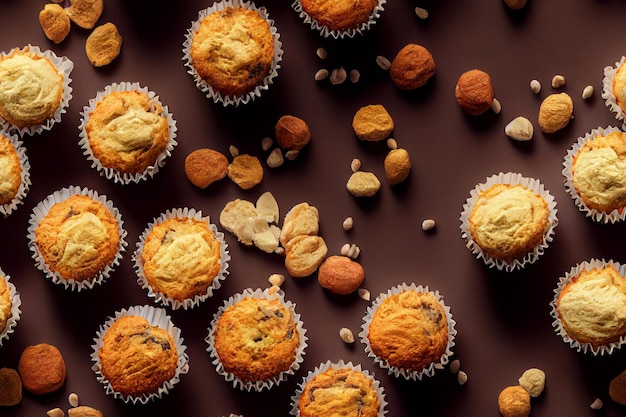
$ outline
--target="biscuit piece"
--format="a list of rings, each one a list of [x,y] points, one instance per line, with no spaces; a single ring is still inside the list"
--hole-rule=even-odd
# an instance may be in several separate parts
[[[324,260],[327,254],[328,249],[323,238],[318,236],[299,235],[290,240],[285,247],[285,265],[289,274],[293,277],[305,277],[310,275],[317,270]]]
[[[296,205],[288,212],[286,214],[284,219],[280,237],[280,243],[284,246],[293,238],[300,235],[309,235],[313,236],[319,234],[319,212],[317,208],[305,202]]]
[[[378,141],[388,138],[394,128],[394,122],[390,115],[385,108],[385,107],[379,104],[363,106],[356,112],[353,118],[352,125],[354,132],[359,139],[369,141]]]
[[[494,91],[491,78],[488,73],[477,69],[472,69],[462,74],[458,80],[455,89],[455,96],[458,103],[465,112],[473,116],[481,115],[491,108],[494,97]]]
[[[530,368],[523,373],[518,380],[520,386],[527,390],[531,397],[536,397],[540,396],[543,391],[545,387],[545,378],[546,380],[545,372],[540,369],[536,368]]]
[[[12,314],[12,299],[9,287],[7,281],[5,277],[0,275],[0,335],[4,331],[10,318]]]
[[[58,4],[50,3],[45,5],[39,14],[39,21],[46,37],[57,45],[64,40],[70,32],[71,22],[64,8]]]
[[[320,25],[330,29],[340,31],[358,28],[359,26],[368,21],[377,4],[377,0],[301,0],[302,9]]]
[[[409,154],[406,149],[399,148],[397,149],[392,149],[387,155],[384,160],[384,168],[387,179],[390,185],[396,185],[404,181],[408,176],[412,166]]]
[[[46,343],[43,343],[25,348],[20,357],[18,365],[18,371],[24,388],[35,395],[41,395],[50,393],[55,391],[62,387],[66,378],[66,365],[61,353],[56,347]]]
[[[318,273],[318,281],[321,286],[336,294],[349,294],[357,290],[364,280],[365,274],[363,267],[358,263],[347,257],[334,255],[326,258],[319,268]]]
[[[0,406],[13,406],[19,404],[22,399],[22,383],[19,375],[17,371],[11,368],[0,368]]]
[[[390,72],[390,76],[393,83],[401,90],[414,90],[424,85],[434,76],[436,69],[435,63],[431,54],[425,47],[415,44],[408,44],[401,49],[391,63]]]
[[[109,22],[95,28],[86,40],[85,51],[88,58],[93,66],[98,67],[106,65],[112,62],[120,54],[122,43],[122,38],[117,28],[114,24]]]
[[[346,187],[350,193],[356,197],[373,197],[379,190],[381,185],[380,181],[374,173],[363,171],[357,171],[351,175],[347,182]]]
[[[531,406],[529,393],[521,386],[517,385],[518,386],[508,386],[502,390],[498,397],[498,407],[503,417],[527,417],[530,413]]]
[[[280,118],[275,126],[275,132],[277,143],[281,148],[289,150],[300,150],[310,142],[311,134],[309,127],[305,121],[295,116],[285,115]]]
[[[67,412],[69,417],[103,417],[103,413],[100,411],[94,408],[86,406],[79,406],[73,407],[68,409]]]
[[[611,380],[609,387],[609,395],[613,401],[619,404],[626,405],[626,370],[625,370]]]
[[[8,204],[15,198],[19,190],[22,180],[21,176],[22,170],[19,156],[15,147],[10,139],[0,133],[0,205]],[[0,322],[0,333],[2,328]]]
[[[262,181],[263,177],[263,168],[258,158],[247,154],[242,154],[235,157],[229,165],[227,169],[227,174],[230,179],[242,189],[246,190],[254,187]]]
[[[204,189],[208,187],[209,185],[226,177],[229,163],[225,155],[215,150],[207,148],[202,148],[191,152],[185,159],[185,173],[190,182],[196,186]]]
[[[91,29],[95,26],[103,11],[103,0],[70,0],[70,5],[65,10],[72,22],[85,29]]]

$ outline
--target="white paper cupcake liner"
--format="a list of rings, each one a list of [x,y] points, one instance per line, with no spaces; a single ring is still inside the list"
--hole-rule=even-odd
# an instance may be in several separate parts
[[[357,34],[362,35],[376,23],[384,9],[385,0],[378,0],[377,4],[371,14],[368,20],[357,27],[344,30],[333,30],[319,23],[303,10],[301,3],[301,0],[295,0],[292,4],[292,8],[296,11],[305,24],[309,25],[312,30],[319,32],[320,35],[325,38],[331,37],[336,39],[341,38],[354,38]]]
[[[13,133],[14,132],[21,137],[38,135],[45,130],[49,130],[57,123],[61,121],[62,115],[66,112],[72,97],[72,88],[70,84],[72,80],[70,76],[74,66],[73,62],[68,58],[63,56],[59,57],[51,50],[46,50],[42,51],[39,47],[28,44],[28,45],[22,48],[13,48],[8,53],[0,52],[0,58],[16,53],[28,52],[38,56],[47,58],[56,68],[58,72],[63,78],[63,94],[59,105],[52,118],[46,120],[44,123],[27,127],[20,128],[7,121],[0,117],[0,125],[4,131]]]
[[[141,87],[138,82],[122,82],[108,85],[102,91],[98,91],[95,98],[89,100],[88,105],[84,107],[81,113],[81,122],[79,126],[79,146],[83,149],[83,153],[91,163],[91,167],[96,169],[101,175],[114,182],[123,184],[138,183],[153,177],[165,164],[167,159],[177,144],[176,138],[177,134],[177,126],[172,114],[168,111],[168,106],[162,104],[155,92],[151,91],[146,87]],[[159,104],[163,108],[162,115],[167,118],[169,131],[169,139],[165,149],[159,155],[154,163],[147,168],[143,172],[135,173],[121,172],[112,168],[104,167],[99,160],[93,153],[85,127],[89,120],[91,113],[95,110],[97,103],[113,92],[120,92],[122,91],[138,91],[147,94],[150,100]]]
[[[216,366],[217,373],[223,376],[227,382],[231,382],[233,387],[250,392],[253,391],[259,392],[265,389],[269,389],[280,384],[297,371],[304,359],[305,349],[307,345],[306,329],[303,326],[300,316],[295,310],[295,304],[284,299],[284,294],[282,290],[277,292],[272,292],[267,289],[259,289],[253,290],[248,288],[224,301],[224,303],[214,315],[209,327],[207,336],[204,340],[208,343],[207,351],[212,359],[212,363]],[[215,348],[215,343],[214,339],[218,321],[226,309],[245,298],[255,298],[268,299],[277,298],[286,308],[290,310],[293,316],[295,324],[300,336],[300,342],[295,354],[294,361],[289,369],[272,378],[256,381],[245,382],[238,378],[232,373],[227,371],[224,367]]]
[[[94,286],[102,284],[110,275],[119,264],[128,242],[124,240],[127,234],[123,226],[121,215],[117,208],[113,206],[112,202],[107,199],[105,195],[99,195],[96,191],[76,186],[69,186],[51,194],[34,207],[29,220],[28,235],[29,242],[28,246],[33,253],[32,257],[35,261],[35,267],[45,273],[46,277],[56,284],[62,285],[66,288],[79,292],[84,289],[92,289]],[[107,265],[95,276],[91,279],[87,279],[79,281],[72,279],[66,279],[57,272],[53,272],[46,263],[37,245],[36,238],[36,230],[40,222],[47,214],[52,206],[69,198],[74,195],[79,195],[88,196],[104,205],[110,211],[117,221],[118,227],[119,242],[117,254],[111,262]]]
[[[604,68],[604,76],[602,82],[602,92],[601,97],[605,100],[605,104],[610,111],[614,114],[615,118],[623,123],[622,129],[626,129],[626,116],[624,112],[617,102],[613,90],[613,80],[618,68],[625,63],[626,57],[623,56],[619,61],[615,63],[615,66],[608,66]]]
[[[0,267],[0,277],[4,277],[5,280],[9,289],[12,304],[11,309],[11,315],[7,322],[5,327],[0,333],[0,347],[2,347],[4,340],[8,340],[10,336],[14,331],[20,318],[21,314],[20,305],[21,307],[21,300],[20,295],[15,286],[10,281],[10,276],[5,274]]]
[[[585,261],[574,266],[570,270],[565,276],[559,278],[557,286],[554,290],[554,297],[550,304],[551,309],[550,314],[553,319],[552,325],[555,331],[569,346],[577,351],[595,356],[602,355],[611,355],[616,349],[620,349],[626,342],[626,335],[624,335],[616,342],[595,347],[590,343],[581,343],[570,337],[564,328],[560,319],[557,308],[558,299],[564,287],[583,271],[589,271],[595,269],[601,269],[607,266],[610,266],[616,269],[622,277],[626,278],[626,265],[615,262],[611,260],[597,259],[590,259],[589,261]]]
[[[139,404],[146,404],[151,401],[159,399],[168,394],[180,380],[181,375],[189,373],[189,357],[186,351],[187,347],[181,334],[181,330],[174,325],[164,309],[144,305],[142,306],[133,306],[116,312],[113,317],[108,317],[104,324],[100,328],[97,332],[96,336],[93,340],[91,359],[93,363],[92,368],[96,375],[97,380],[104,386],[106,394],[110,395],[127,403]],[[103,343],[103,338],[106,332],[117,319],[128,316],[139,316],[144,318],[149,322],[151,326],[157,326],[167,331],[173,339],[175,343],[178,355],[178,362],[175,374],[169,381],[164,382],[162,386],[154,393],[146,393],[140,396],[123,395],[123,394],[114,390],[109,382],[102,373],[99,354],[99,350]]]
[[[381,293],[367,309],[365,316],[363,318],[362,329],[358,336],[364,345],[366,354],[373,359],[376,364],[387,371],[388,374],[397,377],[401,376],[408,380],[422,380],[422,378],[433,376],[437,370],[441,370],[448,364],[453,353],[452,349],[455,345],[455,339],[457,332],[455,328],[456,323],[452,316],[450,309],[443,301],[443,296],[437,291],[430,291],[427,286],[403,283],[388,290],[387,293]],[[383,301],[392,295],[403,293],[408,291],[415,291],[419,293],[430,293],[436,298],[443,308],[446,315],[448,330],[448,340],[446,348],[444,352],[438,361],[432,363],[427,367],[421,370],[413,370],[400,368],[392,365],[387,361],[379,357],[372,351],[370,342],[368,337],[371,321],[377,309]]]
[[[148,291],[148,296],[154,298],[156,302],[169,307],[175,310],[181,307],[186,310],[197,306],[208,298],[212,296],[214,291],[221,287],[221,281],[226,279],[229,273],[228,269],[231,258],[228,251],[228,246],[224,239],[224,234],[218,231],[217,227],[211,223],[209,216],[202,216],[202,212],[187,208],[180,208],[178,209],[172,209],[167,211],[150,223],[141,235],[137,244],[137,248],[133,256],[134,267],[138,278],[137,282],[140,286]],[[155,292],[145,277],[143,265],[142,254],[146,238],[155,226],[162,223],[168,219],[172,218],[181,219],[189,218],[198,221],[205,222],[220,244],[221,249],[220,254],[220,260],[221,268],[204,294],[197,295],[192,298],[181,300],[174,299],[160,292]]]
[[[277,76],[283,54],[282,43],[279,39],[280,35],[277,30],[274,24],[274,20],[269,18],[269,14],[265,7],[257,7],[253,2],[242,0],[224,0],[215,3],[206,9],[199,11],[197,20],[192,22],[191,26],[187,31],[182,51],[184,64],[187,68],[187,72],[192,76],[197,88],[204,93],[207,98],[211,99],[216,103],[221,104],[225,107],[229,105],[237,106],[246,104],[256,98],[261,96],[262,92],[267,90]],[[225,96],[215,90],[205,81],[200,76],[194,66],[193,59],[191,55],[191,45],[193,37],[199,28],[201,22],[205,17],[214,12],[218,12],[231,7],[237,8],[240,7],[257,11],[260,17],[264,19],[268,22],[274,42],[274,54],[271,66],[270,72],[264,79],[262,83],[251,91],[241,96]]]
[[[474,189],[470,191],[470,196],[463,206],[463,210],[460,216],[461,225],[460,223],[461,236],[466,242],[466,246],[478,259],[482,259],[488,267],[492,267],[509,272],[516,270],[522,269],[526,266],[535,262],[545,251],[554,237],[555,229],[558,224],[557,212],[555,199],[544,187],[538,180],[532,178],[524,177],[520,174],[511,172],[501,173],[487,178],[485,182],[477,185]],[[485,191],[496,184],[520,185],[540,196],[546,201],[549,210],[548,227],[544,234],[544,238],[542,242],[522,258],[508,262],[492,257],[485,253],[473,239],[471,235],[469,223],[469,217],[476,202],[481,192]]]
[[[0,136],[5,136],[11,141],[16,151],[20,161],[21,171],[21,182],[15,197],[9,202],[3,205],[0,205],[0,212],[4,217],[8,217],[19,205],[23,204],[23,200],[26,196],[31,186],[30,171],[30,165],[23,143],[14,135],[9,134],[8,132],[3,132],[0,128]]]
[[[308,372],[296,389],[295,393],[291,398],[292,403],[291,414],[295,417],[299,417],[300,413],[298,406],[299,400],[307,384],[318,375],[330,369],[347,369],[362,373],[365,377],[371,381],[373,389],[375,390],[380,404],[379,406],[378,417],[383,417],[387,412],[386,407],[387,403],[385,399],[384,389],[381,385],[379,381],[375,379],[373,375],[366,370],[362,369],[360,364],[354,365],[350,362],[345,363],[342,359],[338,362],[334,363],[330,361],[322,363],[313,370]]]
[[[600,223],[615,223],[626,219],[626,210],[614,210],[608,213],[588,207],[577,192],[572,182],[572,169],[573,159],[584,145],[598,136],[606,136],[613,132],[622,131],[615,127],[609,126],[605,128],[600,127],[592,130],[578,139],[567,153],[563,163],[564,167],[562,173],[565,178],[564,183],[565,189],[574,201],[579,210],[584,213],[586,217],[590,217],[594,221]]]

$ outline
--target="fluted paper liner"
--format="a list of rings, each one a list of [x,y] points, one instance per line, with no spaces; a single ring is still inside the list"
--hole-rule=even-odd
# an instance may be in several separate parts
[[[9,139],[13,145],[20,161],[21,173],[21,182],[16,194],[13,199],[9,202],[0,206],[0,212],[4,217],[8,217],[19,205],[23,204],[23,200],[26,196],[31,186],[30,171],[30,164],[22,143],[16,135],[12,135],[7,132],[4,132],[0,127],[0,136],[3,136]]]
[[[605,104],[610,111],[614,114],[615,118],[623,123],[622,129],[626,129],[626,115],[623,110],[619,105],[613,92],[613,80],[618,68],[625,63],[626,57],[623,56],[620,60],[615,63],[615,66],[606,66],[603,71],[604,75],[602,82],[602,92],[601,97],[605,100]]]
[[[21,299],[20,295],[15,286],[10,280],[10,276],[4,273],[0,267],[0,279],[4,278],[7,284],[9,291],[11,302],[11,315],[8,319],[5,327],[0,333],[0,347],[2,347],[4,341],[9,339],[10,335],[14,332],[21,315]]]

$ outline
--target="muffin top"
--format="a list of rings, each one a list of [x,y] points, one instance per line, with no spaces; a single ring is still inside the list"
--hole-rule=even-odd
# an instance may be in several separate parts
[[[11,316],[12,304],[12,300],[10,292],[6,278],[0,274],[0,334],[4,331],[7,325],[8,320]]]
[[[549,226],[549,208],[545,199],[520,185],[495,184],[479,194],[469,217],[469,226],[472,239],[487,255],[508,262],[521,258],[543,242],[544,234]]]
[[[192,38],[190,49],[193,65],[199,76],[215,90],[225,96],[239,96],[252,91],[256,86],[261,85],[264,79],[270,72],[274,55],[274,41],[269,24],[266,19],[262,18],[256,10],[239,7],[228,7],[222,10],[209,13],[200,23],[198,29]]]
[[[20,158],[15,147],[9,138],[1,134],[0,135],[0,205],[7,204],[13,200],[17,194],[22,181],[21,174],[22,170]]]
[[[626,113],[626,61],[617,68],[613,78],[612,87],[612,92],[615,98],[617,103],[623,112]]]
[[[143,262],[143,271],[147,281],[154,291],[162,293],[168,297],[178,300],[188,299],[205,293],[221,269],[221,245],[205,221],[196,220],[191,218],[170,218],[154,226],[146,237],[141,255]]]
[[[380,402],[370,379],[361,372],[353,369],[342,368],[336,369],[331,368],[316,375],[306,384],[298,402],[298,407],[301,417],[337,416],[377,417],[379,412]]]
[[[56,68],[47,58],[26,52],[18,52],[0,58],[0,116],[10,123],[20,128],[29,127],[40,124],[53,117],[61,102],[63,91],[63,77]]]
[[[166,149],[169,139],[169,131],[168,118],[164,115],[163,108],[156,98],[151,99],[146,92],[133,90],[129,91],[114,91],[107,95],[98,102],[85,125],[85,129],[93,155],[97,158],[103,167],[113,169],[120,172],[134,174],[143,172],[157,161],[158,156]]]
[[[260,381],[278,376],[282,372],[288,371],[296,358],[296,351],[300,343],[300,335],[292,313],[278,298],[262,298],[246,297],[225,309],[219,318],[217,322],[214,334],[216,351],[226,371],[232,373],[239,379],[245,382]]]
[[[332,30],[342,30],[355,29],[367,21],[377,5],[377,0],[301,0],[302,9],[321,26],[324,26]]]
[[[626,280],[612,265],[601,268],[595,268],[588,271],[584,270],[574,277],[563,288],[558,297],[557,304],[557,312],[564,329],[571,338],[581,343],[589,343],[595,347],[617,341],[622,336],[626,334]]]
[[[583,145],[573,159],[572,168],[572,183],[582,200],[589,208],[604,212],[610,212],[616,209],[620,209],[626,206],[626,132],[616,131],[605,135],[597,136]]]
[[[448,342],[448,324],[444,308],[434,295],[428,292],[420,292],[413,290],[408,290],[400,293],[391,295],[382,301],[374,313],[369,328],[368,337],[373,353],[393,366],[403,369],[418,371],[423,369],[439,359],[445,352]]]
[[[154,393],[167,381],[174,377],[177,368],[178,356],[176,345],[171,335],[164,329],[157,326],[152,326],[144,317],[133,315],[119,318],[107,329],[98,352],[102,373],[114,390],[124,395],[137,396]]]

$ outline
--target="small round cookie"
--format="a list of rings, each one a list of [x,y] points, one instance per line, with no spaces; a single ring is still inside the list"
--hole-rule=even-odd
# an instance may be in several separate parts
[[[225,155],[215,150],[207,148],[202,148],[192,151],[185,159],[185,173],[190,182],[196,186],[204,189],[208,187],[209,185],[226,177],[229,163]]]
[[[292,150],[299,150],[305,147],[310,142],[311,134],[309,127],[305,121],[295,116],[289,115],[285,115],[280,118],[275,126],[275,134],[278,145],[283,149]]]
[[[22,399],[22,383],[18,373],[15,369],[9,368],[0,368],[0,406],[13,406],[19,404]]]
[[[481,70],[473,69],[463,73],[458,80],[455,89],[455,96],[458,103],[465,112],[471,115],[478,116],[490,109],[494,98],[494,91],[491,78],[489,74]]]
[[[46,37],[56,44],[60,43],[66,38],[70,31],[71,27],[71,22],[69,17],[63,8],[60,4],[50,3],[45,5],[43,9],[39,13],[39,21]]]
[[[65,362],[61,353],[56,347],[46,343],[41,343],[36,345],[26,347],[22,353],[18,365],[18,371],[24,388],[35,395],[41,395],[50,393],[55,391],[62,387],[66,378],[66,367]]]
[[[72,22],[85,29],[91,29],[95,26],[103,11],[103,6],[104,0],[69,0],[70,5],[65,10]]]
[[[625,370],[611,380],[609,387],[609,395],[613,401],[619,404],[626,405],[626,370]]]
[[[242,154],[235,157],[232,162],[228,165],[227,172],[228,177],[240,187],[240,188],[245,190],[250,189],[259,184],[263,178],[263,168],[258,158],[247,154]]]
[[[85,49],[86,55],[93,66],[98,67],[106,65],[112,62],[120,54],[122,43],[122,38],[116,26],[113,23],[109,22],[95,28],[86,40]]]
[[[388,138],[394,128],[394,121],[383,105],[377,104],[362,107],[356,112],[353,118],[352,125],[354,132],[359,139],[369,141],[378,141]]]
[[[498,397],[498,407],[503,417],[526,417],[530,414],[531,406],[529,393],[521,386],[517,385],[518,386],[508,386],[502,390]]]
[[[431,53],[423,46],[416,44],[408,44],[399,51],[393,60],[390,69],[390,76],[393,83],[401,90],[414,90],[424,85],[434,76],[436,69],[435,63]]]
[[[318,282],[324,288],[335,294],[349,294],[357,290],[362,283],[365,277],[365,273],[363,267],[358,263],[346,256],[333,255],[326,258],[319,267],[318,274]]]

